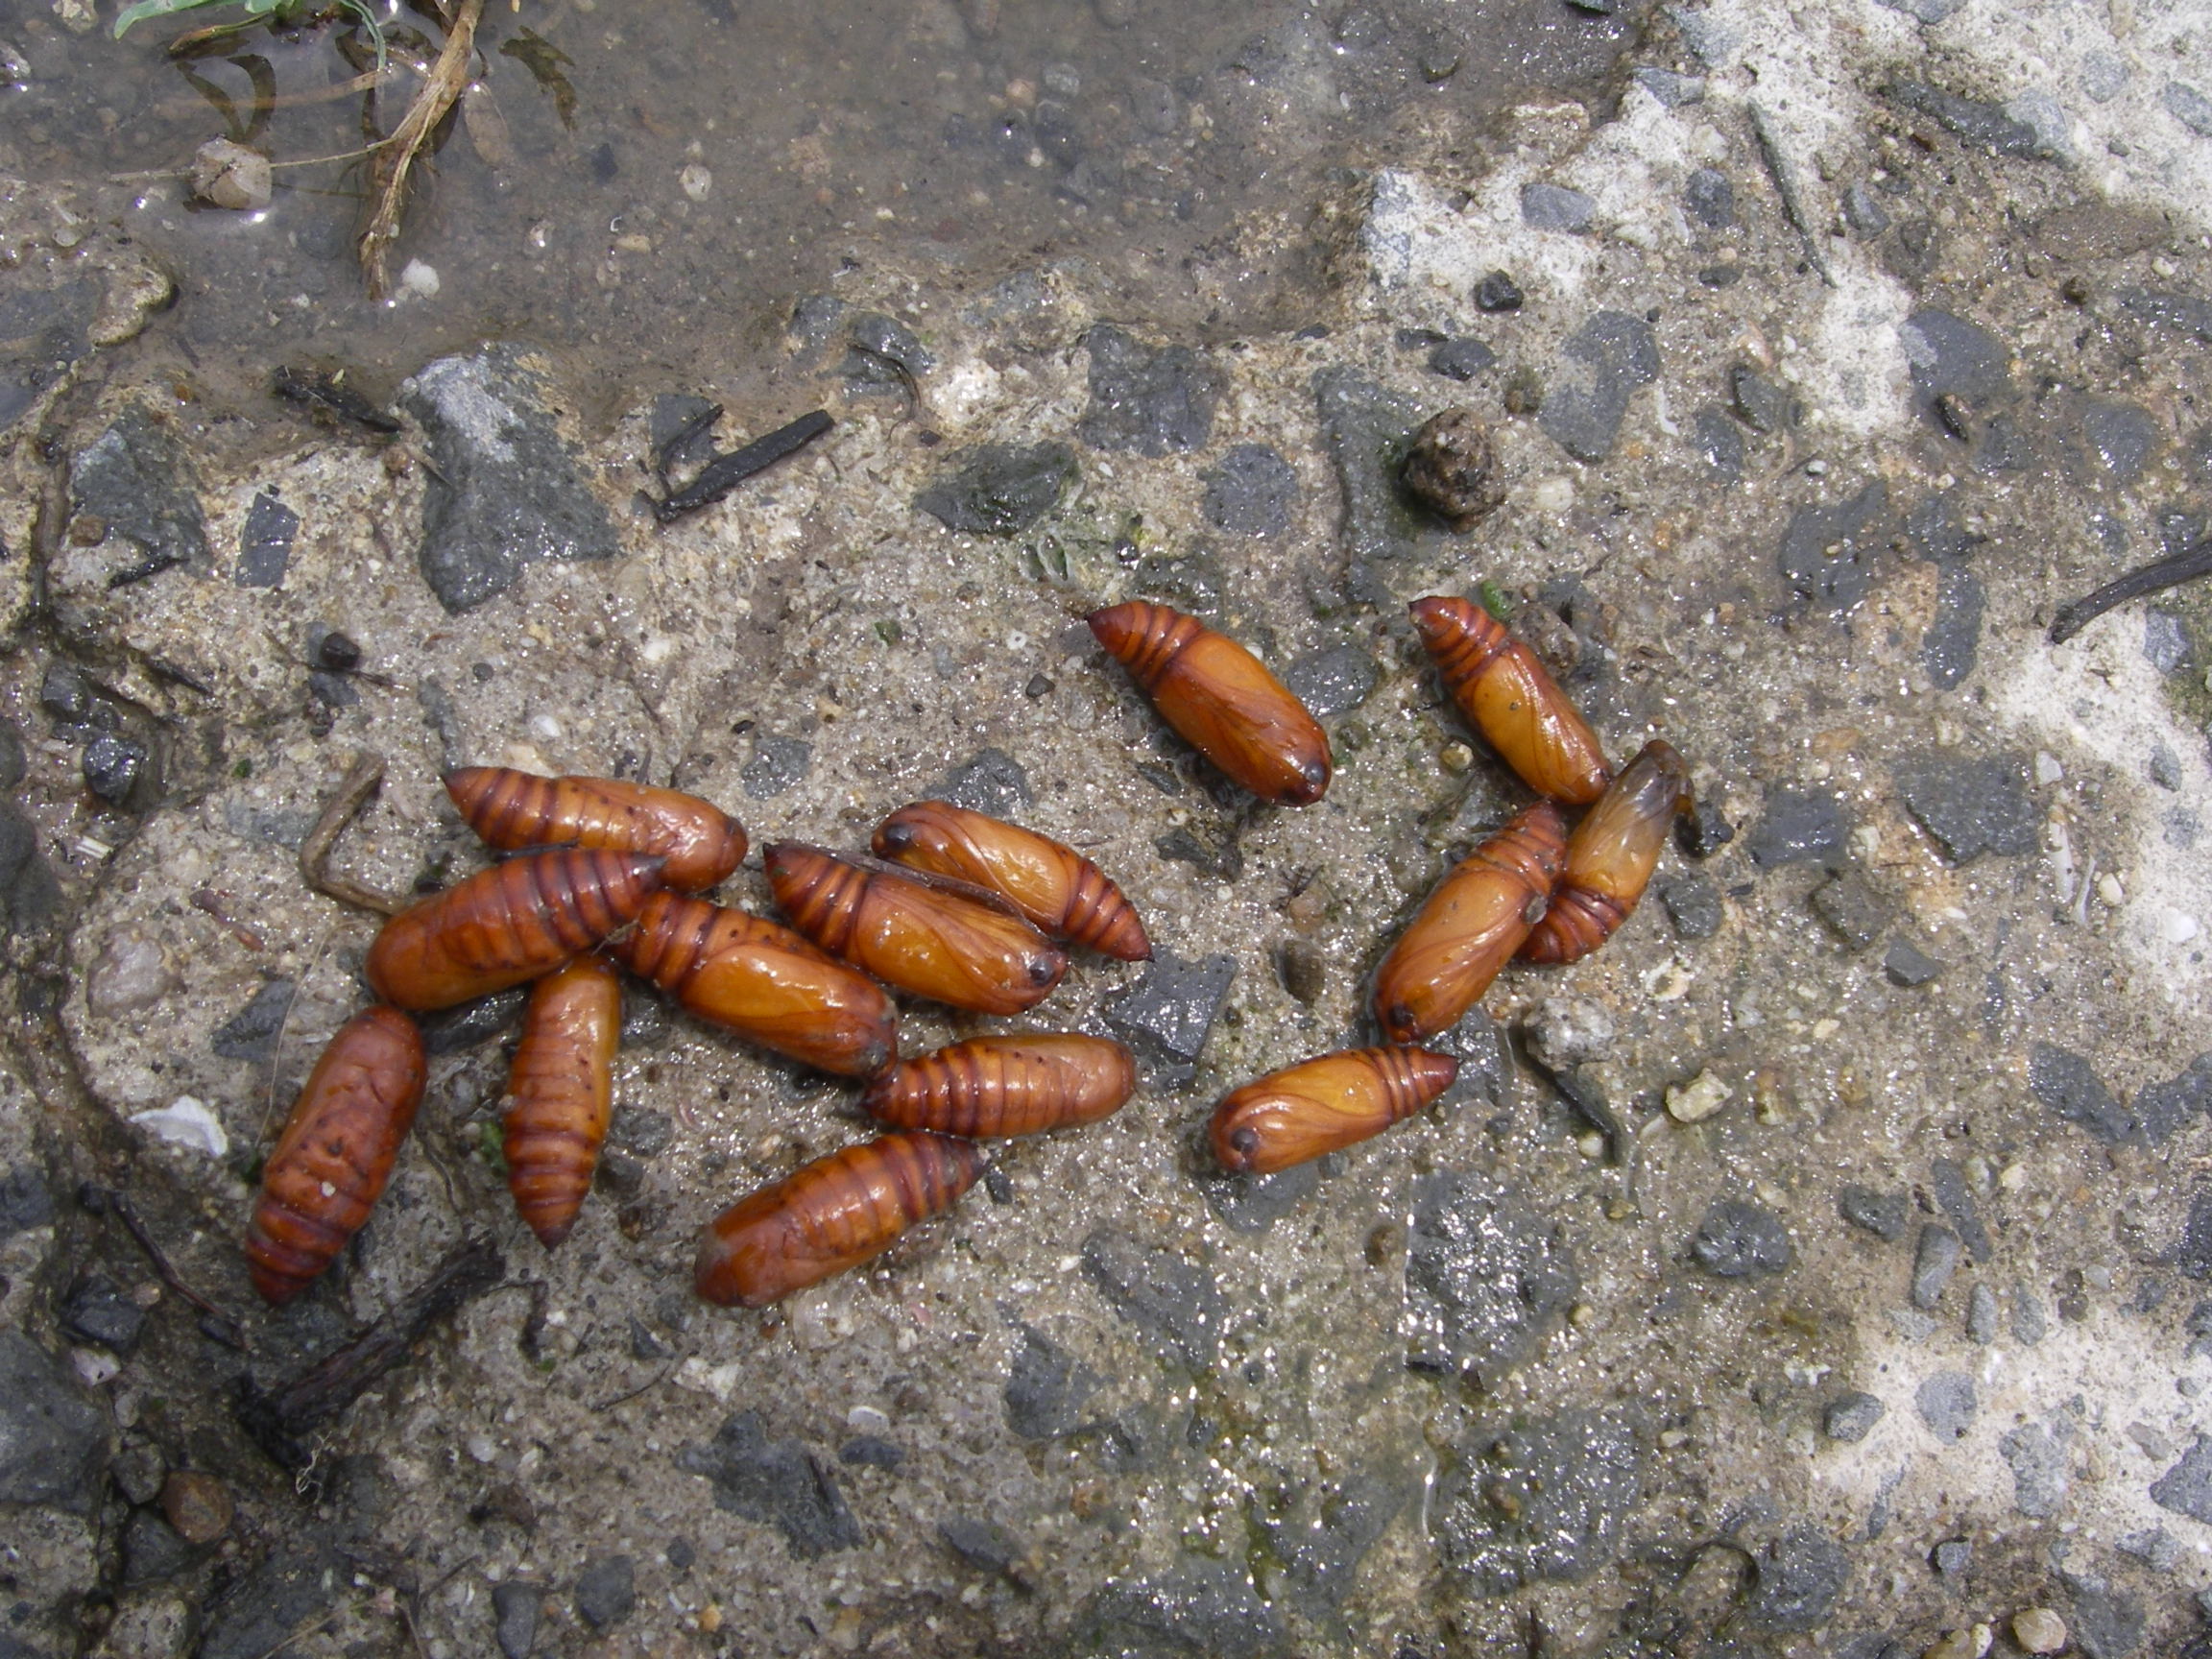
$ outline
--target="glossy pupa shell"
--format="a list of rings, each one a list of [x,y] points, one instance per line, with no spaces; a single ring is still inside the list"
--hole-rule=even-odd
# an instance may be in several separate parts
[[[1539,795],[1570,805],[1586,805],[1599,799],[1612,776],[1596,734],[1531,650],[1479,606],[1463,599],[1438,596],[1416,600],[1408,609],[1446,689],[1462,714],[1527,784]]]
[[[1122,960],[1148,960],[1152,951],[1139,915],[1117,885],[1093,861],[1050,837],[942,801],[926,801],[903,806],[884,820],[876,831],[872,846],[878,855],[914,868],[972,882],[1001,895],[1032,924],[1048,934]]]
[[[700,892],[727,878],[741,863],[749,845],[741,823],[710,803],[686,793],[612,779],[574,776],[545,777],[509,767],[463,767],[445,774],[444,784],[465,820],[487,844],[504,850],[566,846],[644,854],[663,857],[662,879],[667,889]]]
[[[1225,1170],[1262,1175],[1280,1171],[1372,1138],[1423,1108],[1451,1086],[1458,1072],[1455,1059],[1417,1047],[1388,1046],[1333,1053],[1271,1073],[1233,1092],[1218,1103],[1210,1126],[1210,1141],[1215,1159]]]

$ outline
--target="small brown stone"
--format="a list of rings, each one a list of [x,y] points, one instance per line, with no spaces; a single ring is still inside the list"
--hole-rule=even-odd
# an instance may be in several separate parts
[[[213,1542],[229,1529],[234,1514],[234,1503],[223,1481],[211,1475],[191,1471],[175,1471],[167,1478],[160,1494],[161,1507],[173,1529],[189,1544],[199,1546]]]
[[[1401,474],[1408,493],[1456,530],[1465,531],[1503,504],[1505,493],[1495,450],[1486,428],[1470,410],[1455,408],[1444,410],[1425,423],[1414,436]]]

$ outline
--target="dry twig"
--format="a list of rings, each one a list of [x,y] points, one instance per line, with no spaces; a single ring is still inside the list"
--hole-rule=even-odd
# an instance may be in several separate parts
[[[416,159],[468,84],[475,32],[485,0],[461,0],[440,55],[406,113],[373,161],[370,176],[374,205],[356,247],[370,299],[380,302],[390,295],[388,255],[397,237],[407,183]]]

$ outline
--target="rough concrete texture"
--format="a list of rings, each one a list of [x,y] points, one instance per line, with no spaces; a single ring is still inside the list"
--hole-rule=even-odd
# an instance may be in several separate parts
[[[966,310],[917,273],[861,272],[847,298],[916,319],[930,348],[912,409],[824,363],[790,375],[839,425],[722,505],[661,529],[629,501],[650,412],[539,448],[565,514],[613,525],[611,557],[517,561],[451,614],[419,573],[430,481],[346,434],[218,443],[189,410],[157,417],[189,466],[209,552],[108,587],[118,557],[61,509],[68,458],[155,407],[125,363],[18,411],[0,530],[27,606],[35,554],[51,619],[8,659],[9,711],[29,738],[9,904],[32,868],[60,895],[9,940],[19,1014],[0,1080],[0,1310],[31,1392],[0,1404],[0,1452],[81,1415],[66,1488],[12,1487],[0,1521],[35,1652],[123,1640],[226,1654],[457,1653],[1475,1653],[1541,1637],[1549,1653],[1879,1654],[2048,1607],[2096,1654],[2176,1651],[2212,1577],[2212,1209],[2204,1206],[2212,609],[2186,590],[2046,643],[2055,608],[2202,524],[2212,488],[2212,145],[2193,120],[2212,70],[2179,9],[1718,4],[1655,16],[1616,120],[1555,105],[1519,110],[1479,165],[1409,153],[1345,187],[1324,331],[1166,341],[1060,267]],[[642,1021],[616,1071],[620,1154],[556,1253],[518,1227],[493,1160],[505,1057],[489,1022],[441,1046],[414,1140],[374,1219],[323,1286],[279,1314],[253,1306],[236,1247],[272,1118],[349,1014],[375,920],[303,888],[298,846],[358,750],[389,764],[338,865],[391,893],[481,866],[436,779],[465,761],[650,778],[738,809],[755,836],[857,846],[888,809],[966,775],[1102,864],[1144,912],[1158,965],[1082,959],[1026,1026],[1149,1031],[1148,1087],[1111,1121],[1001,1150],[1002,1199],[976,1194],[873,1264],[756,1314],[701,1307],[688,1288],[697,1228],[742,1192],[857,1136],[849,1091],[683,1019]],[[1581,964],[1504,974],[1485,1005],[1505,1025],[1569,995],[1606,1016],[1575,1084],[1623,1120],[1619,1146],[1525,1073],[1262,1190],[1204,1180],[1190,1142],[1226,1088],[1361,1036],[1364,976],[1454,854],[1522,798],[1462,729],[1409,639],[1404,601],[1493,580],[1619,758],[1662,733],[1692,760],[1700,804],[1743,828]],[[1352,649],[1322,805],[1256,811],[1188,754],[1080,625],[1092,608],[1139,595],[1197,608],[1278,666]],[[388,1309],[472,1230],[497,1235],[510,1270],[322,1435],[305,1489],[258,1459],[228,1413],[236,1377],[277,1378]],[[1507,504],[1466,540],[1405,512],[1377,459],[1455,398],[1493,422]],[[915,509],[963,458],[1067,445],[1077,476],[964,532]],[[146,1459],[223,1478],[239,1516],[217,1543],[163,1554]],[[1477,284],[1504,270],[1525,302],[1481,318],[1496,378],[1444,382],[1397,336],[1473,325]],[[78,1204],[83,1179],[127,1189],[181,1279],[245,1319],[252,1356],[218,1341],[114,1216]],[[149,746],[158,783],[116,808],[84,790],[81,750],[111,727]],[[61,1328],[83,1267],[148,1318],[127,1354]],[[322,624],[361,643],[353,701],[308,695],[307,640]],[[16,284],[57,261],[60,209],[15,197]],[[186,1096],[225,1131],[220,1157],[129,1124]],[[907,1052],[998,1023],[909,1007]],[[89,687],[65,716],[36,704],[47,663],[65,651]],[[1666,1090],[1710,1072],[1729,1095],[1692,1124],[1664,1111]],[[1831,871],[1881,899],[1839,919]],[[298,518],[272,563],[270,499]],[[723,897],[768,909],[752,868]]]

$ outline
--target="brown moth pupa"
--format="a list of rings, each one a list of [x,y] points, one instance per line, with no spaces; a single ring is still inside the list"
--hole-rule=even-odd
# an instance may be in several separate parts
[[[869,1076],[896,1057],[897,1010],[888,995],[865,974],[831,957],[784,926],[698,899],[661,893],[647,902],[635,931],[607,948],[622,965],[673,997],[687,1012],[766,1047],[827,1071],[853,1076]]]
[[[1479,606],[1456,597],[1427,597],[1408,607],[1421,637],[1460,713],[1533,791],[1572,805],[1596,802],[1612,777],[1597,736],[1530,649]]]
[[[1674,819],[1693,805],[1688,768],[1679,754],[1664,741],[1654,740],[1640,752],[1577,826],[1567,841],[1561,873],[1546,913],[1520,949],[1522,959],[1538,964],[1569,964],[1598,949],[1628,918],[1644,894]]]
[[[1209,1140],[1222,1168],[1237,1173],[1271,1174],[1370,1139],[1423,1108],[1451,1086],[1457,1072],[1457,1061],[1418,1047],[1390,1046],[1334,1053],[1271,1073],[1231,1093],[1220,1101],[1212,1119]]]
[[[1322,799],[1334,772],[1327,735],[1309,710],[1246,648],[1171,608],[1135,601],[1099,611],[1088,618],[1090,628],[1105,649],[1125,666],[1167,724],[1236,782],[1262,799],[1292,805],[1308,805]]]
[[[1393,1044],[1411,1044],[1448,1029],[1478,1001],[1542,915],[1563,857],[1565,830],[1559,810],[1548,801],[1530,805],[1487,839],[1442,879],[1377,971],[1373,1005],[1378,1023]]]
[[[510,1070],[503,1144],[510,1190],[522,1219],[548,1249],[562,1242],[571,1232],[592,1178],[611,1119],[613,1066],[621,1028],[621,984],[617,973],[601,958],[589,954],[537,982],[530,997],[521,1036]]]
[[[740,823],[709,802],[685,793],[617,780],[587,777],[543,777],[508,767],[464,767],[445,774],[445,786],[469,827],[489,845],[504,850],[560,846],[656,854],[663,858],[662,880],[667,889],[701,892],[727,878],[741,863],[749,843]]]
[[[398,1151],[413,1122],[427,1078],[424,1047],[413,1020],[390,1006],[374,1005],[355,1016],[332,1037],[309,1076],[266,1164],[245,1248],[253,1288],[271,1305],[290,1301],[322,1274],[364,1223],[388,1182]]]
[[[891,1067],[873,1080],[861,1096],[860,1106],[878,1120],[900,1128],[931,1130],[972,1138],[1010,1137],[1095,1121],[1113,1114],[1127,1100],[1138,1083],[1133,1059],[1124,1046],[1109,1039],[1076,1034],[1023,1034],[978,1037]]]
[[[972,882],[1002,895],[1040,930],[1122,960],[1149,960],[1152,950],[1138,914],[1115,883],[1087,857],[1042,834],[944,802],[932,801],[904,805],[885,819],[873,836],[876,854],[908,866]]]
[[[743,1199],[708,1225],[698,1251],[694,1283],[700,1298],[722,1305],[760,1307],[869,1260],[889,1247],[908,1226],[949,1209],[982,1174],[985,1156],[973,1142],[926,1132],[894,1133],[829,1155]]]
[[[1009,907],[1003,908],[989,895],[971,888],[972,898],[951,889],[961,884],[790,841],[765,846],[762,859],[778,903],[802,934],[885,982],[955,1007],[1000,1015],[1019,1013],[1040,1002],[1060,982],[1068,958]]]
[[[661,887],[660,857],[606,851],[555,850],[524,854],[476,874],[388,921],[368,952],[363,970],[378,997],[402,1008],[420,1011],[444,1008],[539,977],[592,947],[637,917],[648,898]]]

